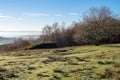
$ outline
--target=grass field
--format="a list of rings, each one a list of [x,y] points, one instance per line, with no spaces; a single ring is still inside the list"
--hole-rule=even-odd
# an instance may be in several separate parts
[[[92,46],[81,46],[58,49],[45,50],[45,52],[40,50],[19,51],[5,52],[3,53],[2,51],[0,54],[0,80],[120,80],[120,44],[108,44],[110,45]]]

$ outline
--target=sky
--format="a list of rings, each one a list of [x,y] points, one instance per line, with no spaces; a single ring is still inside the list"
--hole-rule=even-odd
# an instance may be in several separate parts
[[[89,10],[89,8],[94,7],[98,7],[105,6],[109,8],[115,13],[120,14],[120,0],[0,0],[0,31],[41,31],[44,26],[47,25],[51,25],[55,22],[59,22],[57,23],[62,24],[64,22],[68,25],[72,24],[72,22],[76,22],[81,20],[83,13]]]

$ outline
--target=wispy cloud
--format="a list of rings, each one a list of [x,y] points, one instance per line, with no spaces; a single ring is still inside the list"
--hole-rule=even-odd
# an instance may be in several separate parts
[[[20,20],[24,20],[24,18],[19,17],[15,19],[22,21]]]
[[[0,15],[0,19],[9,18],[11,18],[11,16]]]
[[[62,17],[64,15],[60,14],[55,14],[54,16],[58,17]]]
[[[68,15],[73,16],[77,16],[81,14],[74,12],[70,12],[72,13],[68,13]]]
[[[32,16],[49,16],[49,14],[41,13],[25,13],[25,15]]]
[[[25,15],[30,16],[51,16],[56,17],[69,16],[76,16],[81,15],[79,13],[75,12],[72,12],[64,14],[57,13],[59,14],[53,14],[41,13],[24,13]]]

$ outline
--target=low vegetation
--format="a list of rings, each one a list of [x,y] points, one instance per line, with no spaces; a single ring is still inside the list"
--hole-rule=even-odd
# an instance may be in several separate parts
[[[52,49],[44,50],[33,50],[11,51],[8,53],[0,53],[0,80],[120,80],[120,44],[108,44],[110,45],[92,46],[91,45],[85,46],[81,46],[71,47]]]

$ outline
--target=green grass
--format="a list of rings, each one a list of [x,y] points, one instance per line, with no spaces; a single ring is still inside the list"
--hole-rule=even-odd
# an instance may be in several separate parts
[[[92,46],[83,46],[71,47],[59,49],[45,50],[45,52],[40,50],[21,51],[4,52],[1,52],[0,61],[0,80],[120,80],[120,44],[108,44],[110,45]]]

